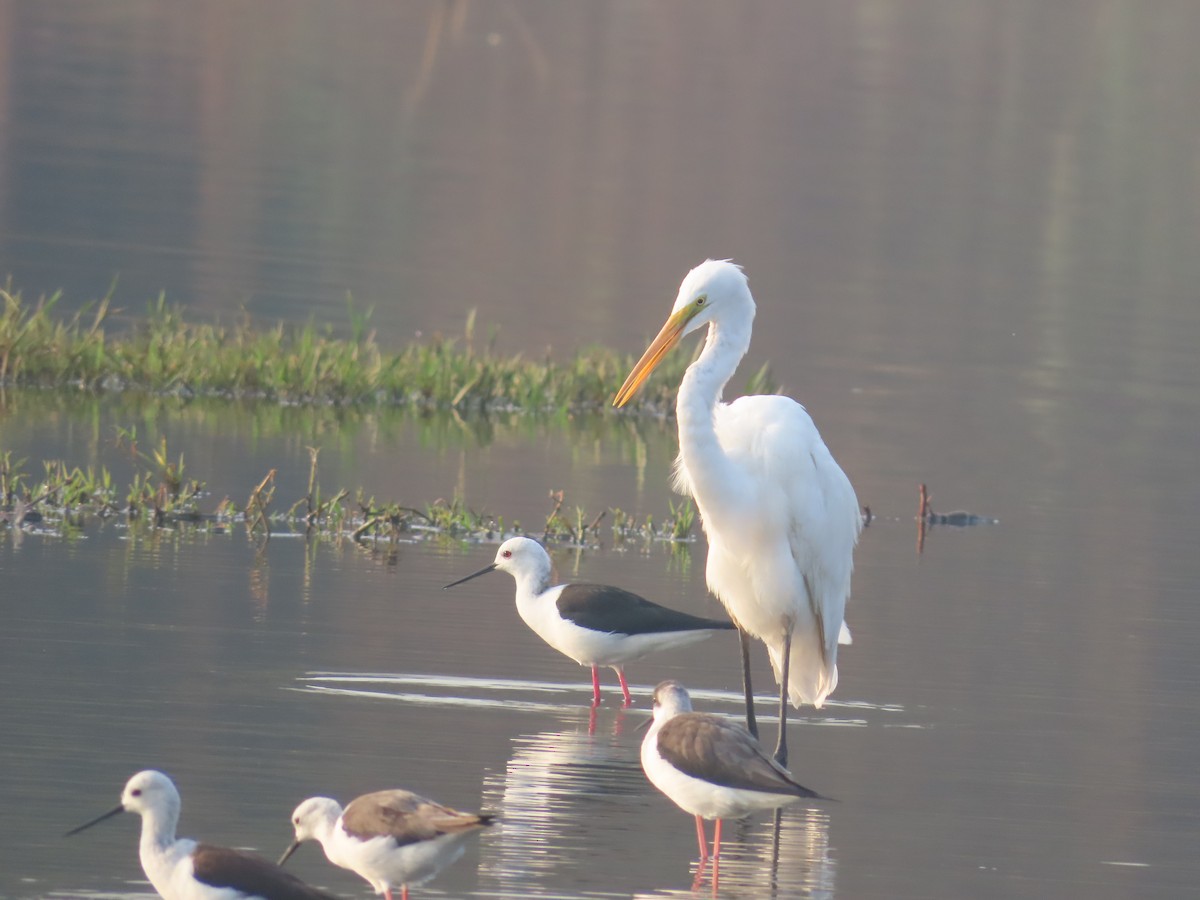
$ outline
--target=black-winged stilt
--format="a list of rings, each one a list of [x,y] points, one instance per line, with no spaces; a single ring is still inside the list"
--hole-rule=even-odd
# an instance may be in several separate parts
[[[337,801],[326,797],[312,797],[298,805],[291,817],[296,836],[279,861],[281,866],[305,840],[317,840],[331,863],[355,872],[372,884],[376,892],[391,900],[393,888],[400,887],[402,900],[408,900],[408,886],[424,883],[462,855],[467,836],[493,823],[493,815],[462,812],[446,807],[408,791],[396,789],[375,792],[358,797],[343,809]]]
[[[653,720],[641,746],[641,765],[651,783],[682,809],[695,817],[701,862],[709,858],[703,819],[715,819],[713,858],[719,857],[722,818],[740,818],[756,810],[775,809],[802,799],[827,799],[794,781],[788,772],[771,757],[742,724],[716,715],[693,712],[688,692],[676,681],[666,681],[655,687]]]
[[[525,537],[513,537],[500,544],[493,564],[444,586],[449,588],[493,571],[507,571],[516,580],[516,604],[522,620],[550,646],[593,671],[593,706],[600,703],[599,666],[611,667],[618,675],[626,707],[632,702],[623,669],[624,664],[656,651],[686,645],[710,636],[714,630],[735,630],[733,622],[704,618],[666,608],[620,588],[586,583],[551,585],[552,561],[541,543]]]
[[[181,803],[180,795],[170,778],[156,770],[144,770],[132,776],[125,786],[119,806],[68,832],[70,836],[123,812],[134,812],[142,817],[142,826],[139,853],[145,875],[159,894],[169,900],[336,900],[335,895],[313,888],[269,861],[245,851],[199,843],[191,839],[175,838]]]

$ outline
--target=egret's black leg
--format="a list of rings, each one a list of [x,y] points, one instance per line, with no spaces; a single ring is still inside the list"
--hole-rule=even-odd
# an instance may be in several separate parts
[[[786,742],[786,723],[789,688],[790,648],[792,637],[792,632],[790,628],[785,632],[784,638],[780,678],[781,680],[779,710],[779,732],[777,745],[774,754],[774,758],[778,763],[786,768],[788,756]]]
[[[746,718],[747,728],[753,736],[758,737],[758,731],[754,705],[750,667],[750,636],[740,626],[738,630],[741,650],[742,664],[742,674],[746,708]]]

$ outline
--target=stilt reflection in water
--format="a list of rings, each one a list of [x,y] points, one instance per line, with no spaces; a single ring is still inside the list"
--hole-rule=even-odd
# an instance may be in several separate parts
[[[636,846],[629,834],[631,811],[646,794],[646,785],[637,762],[635,747],[624,734],[627,722],[624,709],[601,712],[594,737],[581,729],[525,734],[514,737],[512,755],[502,771],[485,778],[482,800],[486,807],[503,810],[503,827],[483,849],[480,866],[480,884],[505,896],[539,894],[542,888],[572,884],[577,891],[585,888],[588,858],[595,847]]]
[[[706,881],[713,896],[755,898],[812,898],[830,900],[836,896],[837,864],[831,853],[829,810],[813,807],[781,810],[781,815],[763,820],[745,819],[727,821],[722,839],[722,851],[717,868],[712,858],[694,863],[692,880],[687,888],[666,888],[634,894],[643,899],[700,895]]]

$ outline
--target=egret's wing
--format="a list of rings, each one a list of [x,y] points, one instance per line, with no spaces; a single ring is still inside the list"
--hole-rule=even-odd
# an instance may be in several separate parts
[[[853,562],[853,552],[861,527],[861,514],[851,483],[826,446],[810,416],[801,405],[785,396],[755,396],[741,398],[721,409],[717,421],[719,439],[733,461],[753,472],[760,494],[758,503],[772,534],[786,534],[797,572],[804,574],[803,589],[807,592],[815,618],[822,623],[825,647],[834,647],[841,633]]]

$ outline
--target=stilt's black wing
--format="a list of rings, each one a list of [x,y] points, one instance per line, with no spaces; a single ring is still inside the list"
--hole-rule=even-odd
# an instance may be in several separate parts
[[[198,881],[215,888],[228,888],[271,900],[337,900],[336,896],[308,885],[283,869],[257,855],[224,847],[200,844],[193,853],[193,874]]]
[[[643,634],[705,630],[730,630],[736,627],[732,622],[705,618],[669,609],[628,591],[613,586],[585,584],[568,584],[563,587],[557,599],[557,608],[562,617],[584,628],[598,632],[625,634]]]

